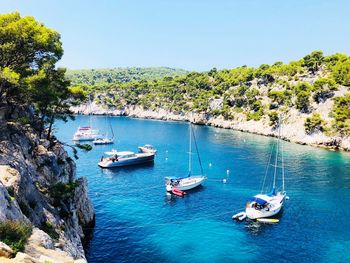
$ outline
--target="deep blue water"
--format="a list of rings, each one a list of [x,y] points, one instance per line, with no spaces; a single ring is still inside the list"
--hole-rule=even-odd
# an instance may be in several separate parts
[[[121,117],[110,117],[111,122],[118,141],[112,146],[97,146],[90,152],[79,152],[80,157],[77,161],[77,174],[88,178],[90,195],[96,210],[96,227],[87,254],[89,262],[346,262],[350,262],[350,153],[336,152],[284,142],[285,156],[285,182],[287,194],[290,198],[280,215],[280,223],[273,225],[254,223],[239,223],[232,221],[231,216],[235,213],[244,209],[247,199],[260,191],[266,165],[275,139],[233,131],[202,126],[194,126],[205,172],[208,178],[203,187],[191,192],[184,198],[170,197],[166,195],[164,185],[164,176],[182,176],[187,174],[188,160],[188,124],[184,123],[132,119]],[[104,151],[112,149],[137,151],[137,146],[148,143],[153,144],[158,150],[154,165],[104,170],[98,168],[97,163]],[[77,127],[88,123],[88,117],[78,116],[76,120],[65,124],[58,122],[56,134],[60,140],[70,143],[73,134]],[[92,117],[92,124],[103,131],[108,131],[107,117]],[[199,171],[198,160],[193,156],[194,170]],[[222,183],[223,178],[227,178],[227,184]]]

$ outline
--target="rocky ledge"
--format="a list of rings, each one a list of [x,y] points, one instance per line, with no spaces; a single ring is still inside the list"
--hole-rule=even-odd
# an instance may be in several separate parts
[[[1,120],[0,127],[0,223],[9,222],[20,222],[31,227],[31,232],[23,250],[15,255],[10,247],[0,241],[0,262],[71,262],[75,261],[86,262],[83,246],[87,232],[83,230],[93,228],[95,221],[95,213],[87,193],[87,181],[84,177],[77,179],[75,162],[69,157],[62,144],[56,140],[49,141],[40,137],[37,131],[29,125],[21,125],[17,123]]]
[[[146,110],[138,106],[128,106],[121,110],[114,108],[106,108],[93,102],[91,106],[85,105],[81,105],[71,109],[77,114],[90,114],[101,115],[124,116],[149,119],[179,121],[190,121],[195,124],[212,126],[220,128],[230,129],[267,136],[277,137],[279,133],[277,129],[269,125],[269,120],[265,118],[259,121],[246,121],[244,114],[238,114],[234,120],[226,120],[221,116],[214,116],[204,113],[177,113],[168,111],[164,109],[150,110]],[[305,134],[304,121],[310,115],[301,113],[292,108],[284,118],[283,128],[281,132],[281,138],[285,140],[300,144],[321,147],[331,149],[337,149],[350,151],[350,137],[345,138],[333,136],[327,136],[323,133]],[[320,106],[317,112],[321,114],[324,119],[328,119],[328,111],[323,108],[330,108],[332,101],[328,102]]]

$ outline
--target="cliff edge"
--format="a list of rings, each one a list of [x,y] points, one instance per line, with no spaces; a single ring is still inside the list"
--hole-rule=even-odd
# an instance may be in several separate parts
[[[76,169],[75,162],[69,157],[62,144],[56,140],[49,141],[41,138],[36,130],[30,124],[22,125],[16,122],[0,120],[0,224],[13,223],[26,225],[30,227],[30,234],[23,251],[15,255],[13,250],[5,244],[6,242],[0,242],[0,262],[71,262],[75,260],[85,261],[85,256],[83,245],[86,235],[85,230],[94,227],[95,215],[93,207],[87,193],[87,178],[76,178]],[[4,241],[5,237],[1,237],[0,241]]]

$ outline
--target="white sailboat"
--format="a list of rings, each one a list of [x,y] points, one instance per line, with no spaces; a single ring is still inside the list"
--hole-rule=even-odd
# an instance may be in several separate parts
[[[93,144],[96,145],[101,145],[112,144],[114,143],[113,138],[114,140],[114,134],[113,129],[110,122],[109,117],[108,118],[108,122],[111,130],[112,136],[111,138],[108,137],[108,133],[106,137],[99,137],[93,140]]]
[[[208,178],[203,175],[203,170],[199,154],[195,137],[194,133],[192,129],[192,125],[190,122],[189,127],[189,172],[187,177],[165,177],[165,181],[166,189],[169,193],[170,192],[174,189],[180,190],[183,191],[192,189],[201,185],[201,184]],[[199,175],[191,175],[192,171],[192,136],[193,136],[195,143],[198,158],[201,170],[201,174]]]
[[[283,205],[286,195],[284,188],[284,171],[283,148],[283,143],[280,142],[281,119],[280,117],[279,132],[278,139],[276,145],[276,149],[274,167],[274,173],[272,190],[266,194],[261,193],[256,195],[249,200],[246,206],[245,212],[247,217],[251,219],[255,219],[271,217],[279,213]],[[279,153],[281,156],[281,165],[282,187],[279,191],[276,188],[276,181]],[[265,174],[264,183],[268,171],[268,167]],[[279,149],[281,146],[281,150]]]

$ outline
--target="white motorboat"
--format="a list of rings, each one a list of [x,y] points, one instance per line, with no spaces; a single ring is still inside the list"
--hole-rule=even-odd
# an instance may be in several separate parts
[[[173,188],[177,188],[179,190],[183,191],[192,189],[198,187],[208,178],[203,175],[203,170],[200,157],[199,154],[197,145],[194,132],[193,133],[191,122],[189,125],[189,171],[188,176],[180,178],[174,177],[165,177],[165,181],[166,191],[171,192]],[[193,136],[196,148],[196,150],[201,170],[201,174],[199,175],[191,175],[192,171],[192,136]]]
[[[84,127],[79,127],[77,131],[75,133],[73,137],[73,140],[76,141],[92,141],[98,138],[99,136],[99,132],[98,130],[94,130],[90,127],[92,126],[86,126]]]
[[[264,218],[271,217],[279,213],[283,205],[286,195],[284,188],[284,171],[283,148],[283,144],[280,142],[281,118],[280,116],[279,125],[279,132],[278,139],[276,145],[276,150],[275,155],[273,183],[272,190],[267,194],[260,193],[251,198],[246,205],[246,209],[245,211],[248,218],[253,219]],[[282,186],[280,191],[276,191],[276,186],[277,166],[279,159],[279,153],[281,156],[280,158],[281,166]],[[268,167],[269,169],[272,153],[271,151],[270,159],[268,163],[263,182],[262,190],[264,186],[268,172]]]
[[[115,142],[111,139],[107,138],[98,138],[94,140],[93,143],[93,144],[98,145],[112,144]]]
[[[102,157],[98,165],[103,168],[109,168],[125,166],[140,164],[144,163],[153,162],[154,160],[154,153],[136,153],[129,151],[123,151],[119,152],[114,152],[116,153],[109,157]]]
[[[139,152],[148,153],[156,153],[157,151],[152,145],[148,144],[147,144],[143,146],[139,146],[139,148],[138,146]]]

